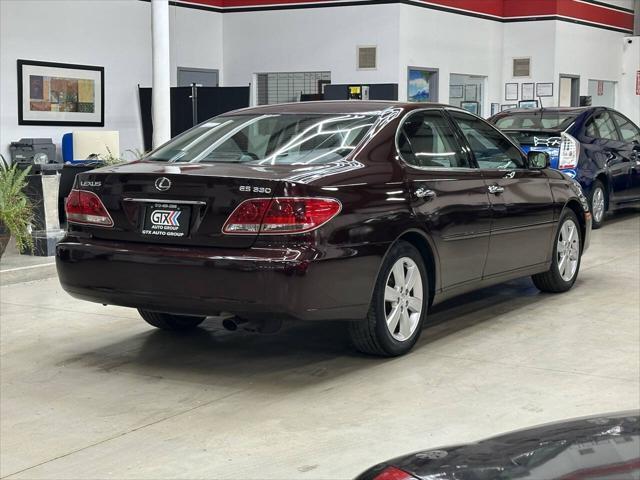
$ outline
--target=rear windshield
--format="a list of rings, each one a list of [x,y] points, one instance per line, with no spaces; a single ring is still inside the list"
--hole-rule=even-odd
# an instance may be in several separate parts
[[[508,114],[507,116],[500,117],[495,123],[496,127],[500,129],[527,129],[531,130],[540,129],[551,129],[564,130],[570,126],[578,115],[577,113],[564,113],[540,111],[528,112]]]
[[[378,118],[377,113],[367,114],[283,114],[222,116],[214,118],[186,132],[148,155],[145,159],[157,161],[199,163],[243,163],[255,165],[290,165],[327,163],[345,158],[363,138]]]

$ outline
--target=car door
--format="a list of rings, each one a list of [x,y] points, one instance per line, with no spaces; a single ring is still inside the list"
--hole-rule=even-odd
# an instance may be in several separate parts
[[[402,121],[398,131],[397,144],[400,158],[403,163],[414,215],[430,235],[435,245],[440,263],[440,288],[448,289],[481,279],[488,249],[491,218],[490,204],[484,182],[478,170],[470,162],[470,157],[462,149],[456,137],[455,128],[446,117],[441,107],[411,111]]]
[[[629,191],[630,187],[631,163],[628,155],[625,143],[621,141],[617,128],[609,112],[605,110],[598,110],[585,124],[584,136],[587,142],[585,146],[591,156],[607,173],[609,181],[609,202],[618,203],[626,201],[630,195]]]
[[[544,170],[527,169],[525,156],[512,142],[494,127],[480,118],[464,112],[450,110],[450,114],[462,133],[483,177],[490,200],[492,212],[491,236],[484,277],[489,277],[547,262],[550,257],[550,246],[555,230],[554,211],[555,207],[548,179]]]
[[[627,195],[624,201],[635,202],[640,201],[640,129],[630,120],[617,112],[610,112],[616,124],[621,142],[625,145],[619,151],[624,160],[629,162],[629,173]]]

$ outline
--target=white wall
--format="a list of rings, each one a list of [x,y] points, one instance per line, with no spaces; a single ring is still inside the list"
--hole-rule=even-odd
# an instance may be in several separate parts
[[[503,37],[504,45],[502,64],[502,81],[500,97],[500,104],[517,104],[517,101],[506,101],[504,97],[505,83],[519,83],[518,99],[521,100],[521,83],[554,83],[553,97],[543,97],[541,100],[544,107],[557,106],[558,102],[558,80],[555,70],[556,24],[561,22],[553,21],[537,21],[535,22],[509,23],[504,24],[504,33]],[[513,59],[529,57],[531,61],[531,78],[513,77]],[[594,31],[594,35],[598,34]]]
[[[640,71],[640,35],[633,37],[627,37],[620,40],[622,52],[622,70],[616,98],[617,109],[618,109],[632,120],[636,125],[640,125],[640,96],[636,94],[636,72]]]
[[[346,7],[236,13],[224,13],[223,44],[224,68],[222,72],[223,85],[230,86],[246,85],[252,82],[253,73],[279,72],[332,71],[332,83],[397,83],[399,67],[398,60],[398,5]],[[357,45],[378,45],[378,68],[374,70],[356,70]]]
[[[177,85],[177,67],[184,67],[214,69],[222,70],[223,60],[222,52],[223,28],[222,14],[214,12],[196,9],[172,6],[170,10],[171,62],[171,79],[172,86]]]
[[[120,152],[130,149],[142,149],[142,135],[137,85],[150,86],[152,81],[151,50],[151,24],[150,3],[135,0],[0,0],[0,152],[9,159],[8,144],[23,137],[51,137],[58,146],[59,155],[62,134],[82,127],[19,126],[17,118],[17,59],[22,59],[103,66],[105,70],[105,129],[120,131]],[[186,8],[171,7],[170,18],[172,84],[176,84],[176,67],[222,68],[222,14]]]
[[[399,100],[407,100],[407,66],[439,69],[439,101],[445,103],[449,100],[449,81],[450,73],[488,76],[488,89],[482,112],[490,112],[490,102],[496,102],[499,90],[502,53],[502,23],[480,19],[407,5],[400,5],[400,45]]]

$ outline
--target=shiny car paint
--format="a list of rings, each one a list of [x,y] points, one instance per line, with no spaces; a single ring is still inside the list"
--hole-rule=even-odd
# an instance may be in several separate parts
[[[440,170],[411,167],[400,159],[394,139],[402,120],[414,110],[428,108],[446,113],[457,109],[440,105],[422,105],[387,102],[314,102],[251,108],[244,112],[279,113],[316,113],[383,112],[370,133],[345,160],[316,166],[277,165],[260,167],[234,164],[180,164],[143,160],[124,165],[107,167],[78,175],[75,185],[99,194],[116,225],[111,229],[70,224],[65,239],[58,244],[56,260],[61,286],[73,296],[94,302],[176,313],[209,315],[224,311],[248,318],[289,318],[307,320],[339,319],[352,320],[366,317],[378,271],[391,246],[401,238],[415,244],[422,253],[429,273],[430,301],[436,303],[465,292],[504,281],[546,271],[550,266],[558,220],[563,210],[570,208],[576,213],[582,230],[583,248],[588,248],[591,224],[586,201],[573,182],[553,169],[536,170],[488,171],[477,168]],[[267,188],[274,197],[331,197],[342,204],[341,213],[317,230],[295,235],[237,235],[221,233],[224,222],[241,201],[264,196]],[[189,234],[182,238],[142,238],[140,232],[143,206],[152,202],[187,204],[191,207]],[[168,178],[172,186],[162,193],[154,186],[157,178]],[[488,185],[502,185],[506,193],[498,197],[487,193]],[[416,193],[421,187],[433,191],[435,198],[421,198]]]
[[[590,198],[595,180],[601,180],[607,191],[607,202],[610,209],[640,206],[640,137],[634,141],[613,140],[602,138],[592,138],[587,134],[586,127],[595,116],[604,112],[615,114],[628,119],[618,112],[604,107],[581,107],[577,108],[561,108],[543,109],[550,112],[572,113],[576,115],[575,120],[564,130],[559,129],[535,130],[558,139],[563,131],[577,139],[581,146],[577,167],[561,170],[581,184],[586,196]],[[521,145],[525,154],[530,150],[546,151],[550,156],[552,168],[559,168],[558,161],[559,148],[541,143],[537,145]],[[500,120],[511,115],[517,115],[524,111],[518,110],[500,112],[488,120],[494,124]],[[527,130],[503,129],[508,135]]]
[[[640,478],[640,412],[636,410],[574,419],[530,428],[497,436],[474,443],[443,447],[431,448],[383,462],[360,474],[356,480],[373,480],[385,478],[385,473],[390,471],[395,475],[386,477],[407,480],[412,479],[465,480],[510,479],[526,478],[551,480],[586,479],[598,478],[602,480],[633,479]]]

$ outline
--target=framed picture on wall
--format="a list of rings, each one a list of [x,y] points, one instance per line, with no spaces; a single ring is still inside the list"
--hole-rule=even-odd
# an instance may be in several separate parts
[[[491,116],[495,115],[495,114],[499,113],[500,109],[500,104],[498,103],[491,103]]]
[[[465,101],[461,102],[461,108],[471,113],[478,115],[479,113],[479,102],[475,101]]]
[[[477,90],[478,90],[477,85],[473,84],[469,84],[471,85],[465,85],[465,90],[464,95],[465,101],[471,102],[472,101],[477,101],[478,97]]]
[[[506,83],[505,86],[505,100],[509,101],[513,101],[518,100],[518,83]]]
[[[536,96],[539,97],[552,97],[553,95],[553,84],[554,83],[551,82],[547,83],[537,83],[536,86]]]
[[[426,102],[430,101],[434,102],[438,101],[438,70],[432,68],[408,67],[407,72],[407,99],[411,102]]]
[[[25,60],[17,60],[18,86],[18,125],[67,126],[104,126],[104,67]]]
[[[517,108],[517,105],[515,104],[502,104],[501,107],[501,111],[509,110],[510,109]]]
[[[464,86],[462,85],[450,85],[450,98],[463,98],[464,96]]]
[[[522,100],[518,102],[518,108],[533,109],[538,108],[538,101],[536,100]]]
[[[535,96],[535,84],[533,83],[523,83],[521,87],[521,100],[526,101],[530,100],[534,100]]]

